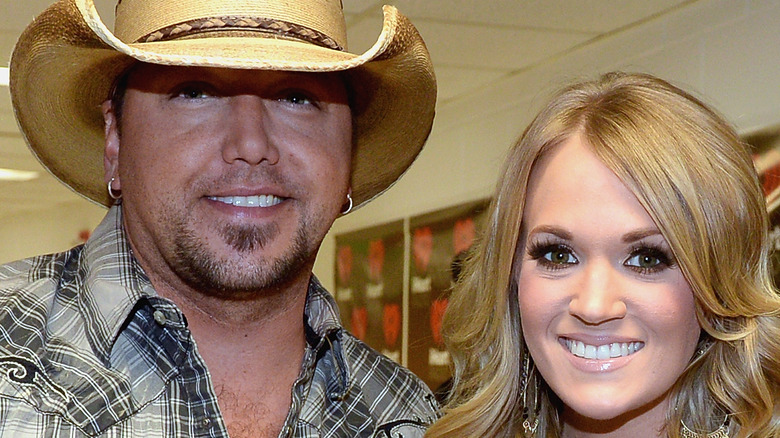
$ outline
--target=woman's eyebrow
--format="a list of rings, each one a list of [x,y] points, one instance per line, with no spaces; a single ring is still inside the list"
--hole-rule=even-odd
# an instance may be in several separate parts
[[[657,228],[653,227],[653,228],[642,229],[630,232],[625,234],[622,238],[622,242],[627,243],[632,243],[640,240],[647,237],[661,234]]]
[[[538,234],[551,234],[565,240],[572,240],[573,236],[569,231],[557,226],[549,225],[538,225],[531,230],[528,237]]]

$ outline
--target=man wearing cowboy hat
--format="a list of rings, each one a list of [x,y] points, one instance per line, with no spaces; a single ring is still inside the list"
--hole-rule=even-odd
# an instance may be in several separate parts
[[[335,302],[311,274],[316,251],[335,218],[369,201],[392,185],[416,158],[431,128],[436,90],[430,59],[418,32],[395,8],[386,7],[380,40],[362,56],[346,52],[344,15],[337,0],[254,0],[119,0],[114,34],[104,26],[91,0],[58,0],[21,35],[11,61],[11,93],[19,124],[32,150],[48,170],[76,192],[111,209],[86,244],[63,253],[32,258],[0,267],[0,434],[7,436],[113,436],[293,437],[420,436],[437,414],[432,395],[414,375],[362,344],[339,325]]]

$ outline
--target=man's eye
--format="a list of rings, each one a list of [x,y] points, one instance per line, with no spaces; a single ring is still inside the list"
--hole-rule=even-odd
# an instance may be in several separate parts
[[[211,95],[201,87],[191,86],[187,86],[178,91],[176,95],[183,98],[188,99],[202,99],[210,96]]]
[[[307,95],[301,92],[290,92],[282,98],[280,100],[296,105],[301,105],[314,104],[314,100]]]

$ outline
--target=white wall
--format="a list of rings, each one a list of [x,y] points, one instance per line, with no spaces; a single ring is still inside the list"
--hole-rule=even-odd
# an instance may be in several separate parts
[[[514,75],[463,98],[439,106],[432,136],[417,161],[399,183],[371,204],[337,221],[322,246],[314,271],[325,286],[332,289],[335,245],[333,235],[489,196],[492,191],[504,154],[551,93],[565,83],[577,79],[588,79],[609,70],[641,71],[656,74],[704,98],[745,133],[780,124],[780,1],[710,0],[698,2],[676,11],[660,20],[651,20],[638,27],[612,35],[566,55]]]
[[[0,218],[0,263],[3,263],[35,255],[61,251],[71,248],[79,243],[79,233],[83,230],[93,230],[99,223],[107,210],[87,201],[79,201],[60,205],[47,210],[32,213],[21,216]]]

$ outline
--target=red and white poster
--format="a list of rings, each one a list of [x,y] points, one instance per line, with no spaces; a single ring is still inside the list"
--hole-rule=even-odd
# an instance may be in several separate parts
[[[335,295],[345,327],[370,346],[407,367],[421,378],[434,391],[450,378],[450,357],[444,346],[441,330],[442,322],[458,268],[458,262],[473,244],[485,220],[486,201],[479,201],[426,214],[409,219],[409,235],[405,240],[404,221],[399,221],[336,236],[336,286]],[[409,267],[404,266],[404,252],[408,253]],[[404,291],[408,292],[406,314],[404,307]],[[408,328],[407,339],[403,339],[404,325]],[[406,347],[405,361],[402,353],[404,343]],[[404,248],[404,242],[408,242],[410,247]]]
[[[409,286],[409,314],[408,367],[421,378],[434,390],[438,388],[450,378],[450,357],[444,346],[441,330],[442,319],[447,307],[450,293],[459,269],[459,262],[472,245],[484,221],[485,201],[455,207],[410,219],[411,249],[411,260]]]
[[[401,363],[402,331],[402,309],[404,244],[403,221],[392,223],[337,236],[336,275],[336,287],[335,296],[341,312],[342,322],[353,334],[374,348],[397,362]]]

